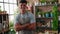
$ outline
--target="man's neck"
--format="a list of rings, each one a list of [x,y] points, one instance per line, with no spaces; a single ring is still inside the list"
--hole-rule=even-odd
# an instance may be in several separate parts
[[[21,12],[21,14],[25,14],[27,12],[25,11],[23,12]]]
[[[22,12],[19,14],[25,14],[27,12]]]

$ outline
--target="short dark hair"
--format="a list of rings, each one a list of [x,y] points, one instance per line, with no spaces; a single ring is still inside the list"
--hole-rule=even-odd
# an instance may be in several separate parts
[[[27,5],[27,1],[26,0],[22,0],[18,3],[26,3]]]

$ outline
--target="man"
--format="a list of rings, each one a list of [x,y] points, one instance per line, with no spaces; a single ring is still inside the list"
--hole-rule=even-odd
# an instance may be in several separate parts
[[[20,9],[19,13],[20,12],[16,17],[14,26],[16,31],[19,33],[17,34],[34,34],[33,30],[35,30],[35,25],[36,27],[34,15],[30,12],[26,10],[29,9],[27,7],[27,1],[25,0],[21,0],[19,4],[19,11]]]

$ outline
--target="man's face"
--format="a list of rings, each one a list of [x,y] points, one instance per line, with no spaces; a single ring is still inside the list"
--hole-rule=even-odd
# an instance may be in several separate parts
[[[19,9],[23,10],[22,11],[22,12],[26,11],[27,8],[26,3],[20,3],[19,5]]]

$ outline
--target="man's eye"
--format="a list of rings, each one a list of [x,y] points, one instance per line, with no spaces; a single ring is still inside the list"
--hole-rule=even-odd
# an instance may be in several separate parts
[[[25,5],[20,5],[23,6],[27,6]]]
[[[21,4],[20,6],[22,6]]]

